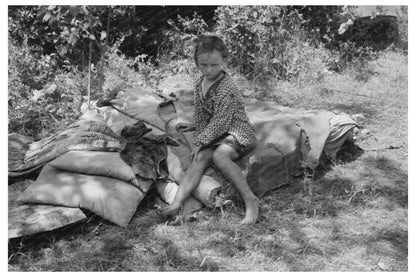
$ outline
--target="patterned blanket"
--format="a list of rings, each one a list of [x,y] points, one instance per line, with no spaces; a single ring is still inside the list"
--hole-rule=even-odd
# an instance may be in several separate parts
[[[99,118],[89,119],[85,117],[70,125],[63,131],[36,142],[32,142],[28,139],[16,134],[10,134],[8,143],[10,148],[8,149],[9,155],[9,177],[16,177],[21,176],[38,169],[48,162],[56,158],[69,151],[75,150],[106,151],[115,151],[119,152],[124,148],[125,142],[120,136],[115,134],[113,130],[105,124],[104,120]]]

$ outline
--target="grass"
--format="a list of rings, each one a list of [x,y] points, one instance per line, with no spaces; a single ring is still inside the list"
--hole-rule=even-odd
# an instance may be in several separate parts
[[[243,216],[243,204],[239,201],[222,212],[217,209],[205,209],[197,213],[196,220],[177,226],[168,225],[160,221],[154,212],[155,194],[151,193],[140,205],[128,228],[121,229],[95,216],[84,222],[58,230],[20,239],[9,241],[9,271],[408,271],[408,198],[407,79],[407,57],[397,52],[386,52],[368,65],[369,71],[348,71],[341,74],[327,74],[318,82],[304,86],[281,82],[273,84],[267,94],[280,103],[300,109],[324,109],[364,115],[363,126],[371,133],[358,143],[365,151],[349,157],[342,157],[317,171],[314,180],[298,180],[293,184],[271,191],[261,199],[259,222],[253,226],[242,226],[238,224]],[[304,185],[311,182],[312,192]],[[256,96],[266,92],[258,91],[252,92]],[[178,75],[171,80],[181,80],[182,76]],[[358,74],[368,74],[363,78],[357,78]]]

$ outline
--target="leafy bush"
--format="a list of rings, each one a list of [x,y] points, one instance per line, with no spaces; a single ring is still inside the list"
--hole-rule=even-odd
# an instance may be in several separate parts
[[[300,14],[302,18],[301,25],[302,28],[307,31],[309,37],[313,38],[313,42],[318,44],[323,43],[327,48],[331,49],[336,39],[340,25],[345,19],[343,18],[345,13],[345,6],[318,6],[307,5],[303,6],[291,6],[287,7],[291,10],[294,10]]]
[[[107,50],[104,54],[103,57],[97,65],[97,71],[94,75],[101,76],[101,83],[96,85],[97,89],[101,89],[99,95],[103,94],[107,96],[135,86],[146,86],[154,87],[160,77],[158,71],[152,63],[151,63],[146,54],[139,55],[134,58],[128,57],[119,51],[120,46],[124,41],[124,35],[112,46],[107,48]]]
[[[9,38],[8,96],[9,128],[9,132],[15,132],[29,136],[36,140],[44,137],[70,123],[79,115],[79,107],[82,101],[81,96],[85,89],[85,82],[81,73],[74,71],[65,71],[58,69],[54,58],[49,55],[45,55],[34,53],[24,42],[22,46],[15,45]]]
[[[137,10],[133,7],[40,6],[26,7],[9,7],[9,66],[8,77],[9,132],[16,132],[39,139],[66,126],[77,118],[88,89],[88,72],[86,55],[91,35],[94,35],[95,50],[92,57],[91,88],[91,100],[139,85],[149,87],[157,93],[161,80],[176,74],[186,74],[194,77],[198,74],[191,58],[195,37],[211,31],[211,23],[195,12],[192,17],[178,15],[176,20],[168,20],[169,30],[155,23],[179,13],[175,7],[164,11],[153,8]],[[231,72],[253,81],[254,87],[258,88],[278,81],[296,83],[299,87],[320,81],[327,68],[336,71],[351,70],[359,81],[365,81],[374,73],[368,62],[378,56],[371,48],[358,46],[349,40],[341,41],[334,33],[338,29],[341,7],[335,6],[219,6],[215,11],[216,26],[214,32],[224,39],[230,50],[229,64]],[[148,23],[159,30],[153,39],[147,42],[149,49],[158,46],[158,68],[150,62],[150,52],[142,53],[144,47],[138,47],[138,40],[142,40],[146,28],[142,18],[138,21],[134,15],[151,12],[146,19],[155,14],[165,16]],[[407,45],[407,8],[403,7],[403,13],[398,18],[400,36],[403,44]],[[138,22],[140,26],[134,31],[129,29]],[[90,20],[95,20],[91,26],[85,24]],[[193,10],[188,7],[187,16]]]
[[[61,63],[66,62],[82,67],[87,67],[89,60],[90,46],[92,49],[91,56],[93,63],[97,63],[105,49],[105,46],[111,43],[121,36],[126,33],[130,34],[130,44],[137,43],[144,31],[144,26],[137,26],[137,22],[134,12],[134,6],[97,6],[51,5],[49,6],[9,6],[9,34],[15,41],[20,42],[26,39],[30,48],[37,47],[39,52],[45,55],[55,54],[55,58]]]
[[[230,54],[229,62],[239,70],[239,72],[251,79],[261,83],[271,78],[289,80],[299,80],[299,78],[309,76],[314,76],[316,72],[322,70],[324,66],[323,62],[311,53],[314,51],[313,44],[307,33],[301,28],[302,17],[295,9],[290,11],[286,7],[276,6],[221,6],[216,10],[217,22],[216,32],[224,38],[230,50]],[[326,55],[324,50],[317,55]]]
[[[44,57],[39,60],[32,54],[25,40],[22,47],[14,45],[9,38],[8,48],[9,52],[8,71],[8,85],[9,127],[9,131],[27,134],[29,129],[29,133],[34,133],[35,137],[40,132],[39,127],[32,123],[39,119],[40,115],[35,106],[37,106],[30,99],[33,90],[40,89],[51,79],[50,72],[51,65],[46,62],[48,59]]]
[[[315,47],[308,43],[302,43],[294,47],[288,49],[287,54],[290,59],[290,67],[293,73],[292,73],[290,81],[295,82],[300,86],[305,86],[312,83],[320,82],[323,75],[327,70],[327,66],[326,61],[331,60],[332,53],[327,49],[326,49],[322,43]]]
[[[88,67],[80,72],[76,66],[67,66],[63,68],[58,67],[52,55],[45,55],[34,52],[25,42],[21,46],[14,43],[13,39],[9,39],[9,98],[8,102],[9,108],[9,132],[15,132],[32,137],[37,140],[63,129],[79,117],[82,103],[87,100],[88,86]],[[148,62],[144,61],[145,55],[138,56],[134,59],[125,57],[118,49],[122,38],[113,46],[108,48],[103,58],[96,64],[92,66],[91,75],[91,101],[97,99],[105,94],[113,94],[136,85],[150,86],[155,87],[159,77],[158,71]]]
[[[187,17],[177,16],[177,22],[172,20],[168,20],[168,24],[172,27],[165,31],[164,35],[165,39],[160,46],[158,50],[158,57],[159,61],[164,62],[168,62],[172,60],[189,59],[193,57],[193,50],[195,39],[199,36],[207,32],[208,26],[202,17],[195,13],[192,18]]]
[[[394,16],[383,15],[379,15],[372,18],[371,16],[356,18],[354,21],[353,25],[341,36],[338,39],[340,43],[347,42],[353,42],[359,47],[370,47],[376,50],[382,50],[399,41],[399,35],[397,18]]]
[[[276,6],[222,6],[216,9],[216,17],[217,23],[214,32],[224,39],[230,49],[229,65],[245,76],[259,84],[263,84],[270,79],[281,79],[294,80],[305,84],[318,79],[325,68],[325,61],[329,59],[330,52],[324,48],[322,44],[310,38],[310,34],[302,29],[303,20],[301,15],[297,13],[296,9]],[[195,14],[192,18],[178,16],[177,22],[169,21],[171,28],[164,33],[166,38],[159,48],[159,62],[165,66],[169,64],[168,69],[174,74],[183,72],[195,75],[189,67],[189,63],[178,62],[182,59],[191,60],[194,42],[196,37],[209,31],[209,27],[199,15]]]
[[[378,53],[370,47],[357,46],[355,42],[345,42],[339,44],[338,50],[333,50],[330,59],[327,61],[328,69],[339,73],[348,70],[355,72],[355,78],[360,81],[366,81],[374,72],[371,67],[369,62],[374,60],[378,57]]]
[[[57,69],[57,65],[55,61],[51,56],[47,56],[35,53],[27,46],[27,40],[23,41],[22,46],[17,46],[9,39],[8,47],[9,49],[9,76],[13,79],[18,79],[25,85],[33,89],[40,89],[49,81],[54,77],[54,73]]]
[[[401,6],[401,12],[399,13],[397,13],[399,34],[400,40],[400,47],[406,50],[408,49],[408,7],[406,6]]]

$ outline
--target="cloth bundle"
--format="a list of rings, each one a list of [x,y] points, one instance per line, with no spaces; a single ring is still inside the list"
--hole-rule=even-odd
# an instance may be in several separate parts
[[[323,152],[333,156],[340,147],[333,147],[335,140],[338,144],[347,137],[348,131],[359,125],[348,115],[337,115],[329,111],[319,110],[302,111],[286,107],[273,103],[264,102],[254,99],[246,99],[244,105],[250,120],[256,129],[258,142],[256,148],[238,162],[244,173],[252,190],[260,197],[270,190],[289,183],[307,167],[313,170],[319,165],[320,157]],[[168,145],[167,150],[167,165],[170,178],[179,183],[191,159],[191,154],[194,147],[192,133],[183,133],[175,127],[180,123],[192,122],[193,104],[193,90],[180,90],[163,98],[142,89],[130,89],[118,94],[116,98],[108,102],[109,107],[104,107],[99,109],[109,126],[117,133],[126,123],[139,119],[144,121],[153,134],[166,134],[177,142],[178,146]],[[218,172],[212,168],[208,168],[204,176],[209,176],[209,182],[203,183],[208,178],[203,178],[193,195],[207,206],[213,206],[215,201],[213,196],[224,188],[227,183]]]
[[[166,156],[166,150],[164,137],[155,136],[146,139],[142,137],[148,130],[144,124],[133,126],[126,126],[123,136],[117,135],[106,124],[98,113],[94,111],[88,111],[80,120],[72,124],[64,131],[56,134],[37,142],[33,142],[23,136],[15,134],[9,135],[9,180],[15,196],[9,204],[9,237],[14,237],[18,234],[28,234],[66,225],[80,219],[81,208],[87,209],[116,224],[123,227],[127,226],[144,196],[158,176],[157,166]],[[24,209],[24,219],[30,223],[32,218],[39,219],[42,214],[69,214],[74,216],[62,218],[53,224],[47,224],[43,221],[39,224],[29,228],[27,224],[21,224],[23,217],[19,212]],[[41,169],[40,173],[35,182],[32,182],[21,191],[13,189],[18,186],[13,183],[18,177],[23,178],[36,169]],[[51,205],[45,210],[45,205]],[[67,218],[73,219],[68,222]]]
[[[37,180],[29,185],[18,198],[25,205],[56,205],[70,209],[85,208],[122,227],[126,227],[140,203],[153,183],[166,202],[172,201],[173,196],[191,160],[191,155],[194,149],[192,133],[184,133],[176,128],[179,123],[192,122],[193,104],[193,92],[189,90],[181,90],[162,98],[141,88],[136,88],[120,92],[114,99],[110,99],[84,114],[80,120],[71,125],[64,131],[38,142],[33,142],[17,134],[9,134],[9,178],[18,177],[42,168]],[[244,105],[249,118],[255,128],[258,141],[256,147],[238,162],[253,192],[260,197],[271,190],[290,183],[307,168],[315,169],[323,152],[330,157],[334,156],[343,143],[352,137],[351,133],[358,124],[348,115],[337,115],[328,111],[302,111],[252,99],[246,99]],[[214,207],[218,204],[218,195],[227,191],[230,185],[214,167],[208,167],[199,185],[190,198],[185,202],[185,212],[192,212],[205,206]],[[74,219],[81,218],[78,214]]]

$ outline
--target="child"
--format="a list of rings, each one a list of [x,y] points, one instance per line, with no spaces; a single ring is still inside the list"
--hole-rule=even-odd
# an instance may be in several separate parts
[[[238,88],[230,77],[223,69],[223,65],[227,56],[227,49],[223,41],[218,36],[202,36],[197,41],[194,53],[194,61],[202,75],[195,87],[194,98],[194,116],[195,126],[182,124],[179,128],[184,128],[183,131],[197,130],[194,142],[197,147],[194,152],[192,162],[187,170],[175,196],[173,203],[160,212],[165,216],[174,216],[180,209],[182,204],[200,182],[202,175],[208,165],[212,162],[234,186],[244,201],[246,214],[241,223],[246,224],[252,224],[257,221],[259,205],[259,200],[250,189],[239,167],[234,161],[246,154],[253,148],[256,142],[254,127],[250,123],[242,105],[242,98]]]

